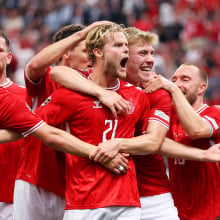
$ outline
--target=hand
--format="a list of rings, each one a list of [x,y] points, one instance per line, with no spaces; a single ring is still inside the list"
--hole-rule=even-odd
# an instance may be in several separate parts
[[[125,157],[128,157],[128,155],[123,153],[121,155],[120,153],[116,155],[113,159],[109,161],[102,165],[108,169],[112,172],[118,175],[125,174],[127,172],[128,168],[128,159]],[[118,168],[120,167],[121,165],[124,169],[120,171]]]
[[[96,162],[103,164],[109,161],[115,157],[118,154],[119,150],[118,145],[120,141],[120,138],[116,138],[105,142],[100,143],[97,148],[89,157],[90,159],[95,161]]]
[[[119,113],[124,112],[124,114],[127,114],[129,108],[127,103],[120,95],[115,92],[103,89],[103,90],[98,97],[99,101],[104,105],[110,109],[114,117],[117,118],[117,114],[121,114]]]
[[[113,22],[104,20],[105,21],[98,21],[94,22],[88,26],[83,29],[82,32],[84,32],[84,36],[86,37],[89,32],[94,28],[100,26],[109,24],[113,24]]]
[[[166,91],[171,92],[171,89],[174,84],[170,81],[164,77],[160,75],[155,75],[151,78],[150,78],[149,82],[143,83],[144,91],[147,93],[151,93],[157,90],[162,88],[163,89],[168,90]]]
[[[204,155],[205,161],[210,162],[220,162],[220,144],[216,144],[212,146],[206,150],[204,150]]]

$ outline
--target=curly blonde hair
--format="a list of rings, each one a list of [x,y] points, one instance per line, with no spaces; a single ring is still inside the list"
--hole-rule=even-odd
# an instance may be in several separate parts
[[[86,38],[86,45],[88,53],[89,60],[93,62],[91,63],[95,63],[96,59],[95,55],[94,55],[93,51],[95,48],[102,49],[104,49],[103,48],[105,44],[105,36],[107,33],[111,33],[113,34],[116,32],[122,32],[127,36],[125,29],[122,25],[117,25],[119,24],[111,23],[113,24],[109,24],[96,27],[91,30],[88,34]]]

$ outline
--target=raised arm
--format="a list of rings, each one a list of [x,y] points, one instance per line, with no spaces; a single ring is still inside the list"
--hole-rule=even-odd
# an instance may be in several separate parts
[[[67,88],[70,89],[90,95],[97,97],[101,102],[111,110],[115,118],[117,118],[117,114],[120,114],[123,110],[126,114],[128,110],[128,106],[127,103],[120,95],[115,92],[109,91],[99,86],[91,81],[86,79],[79,74],[79,72],[68,67],[62,66],[54,66],[50,72],[50,74],[51,78],[55,81]]]
[[[25,71],[28,77],[34,82],[38,82],[40,79],[45,73],[45,69],[58,61],[65,52],[70,49],[77,45],[80,41],[84,40],[87,35],[88,32],[95,27],[107,23],[109,23],[109,21],[98,21],[100,22],[95,22],[88,26],[82,30],[75,33],[68,37],[50,45],[45,48],[33,57],[28,63],[25,68]]]

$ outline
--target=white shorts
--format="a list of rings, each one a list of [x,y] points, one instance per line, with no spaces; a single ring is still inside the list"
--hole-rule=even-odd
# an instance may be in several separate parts
[[[177,208],[174,205],[173,199],[171,193],[164,193],[162,194],[153,196],[141,197],[140,196],[141,206],[141,220],[179,220]]]
[[[65,210],[65,214],[63,220],[86,220],[84,219],[93,220],[140,220],[140,213],[141,209],[138,207],[130,207],[132,206],[127,207],[121,206],[123,207],[116,206],[112,206],[114,207],[109,207],[93,209],[83,209],[69,210]]]
[[[14,203],[13,216],[14,220],[62,220],[64,215],[65,203],[65,199],[54,194],[41,188],[34,186],[34,185],[22,180],[16,180],[15,182],[14,197]]]
[[[0,220],[13,220],[12,215],[13,209],[13,205],[12,203],[8,203],[0,202]]]

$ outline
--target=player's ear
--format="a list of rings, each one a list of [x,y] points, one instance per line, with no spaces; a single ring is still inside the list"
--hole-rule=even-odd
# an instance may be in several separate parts
[[[96,56],[94,57],[101,58],[103,57],[103,51],[101,49],[95,48],[93,50],[93,54]]]
[[[199,89],[199,94],[201,94],[202,92],[202,94],[206,91],[207,87],[207,84],[203,83],[201,83]]]
[[[70,54],[70,50],[66,51],[63,55],[63,59],[69,59]]]
[[[8,52],[7,57],[7,64],[10,64],[12,59],[12,53],[10,52]]]

